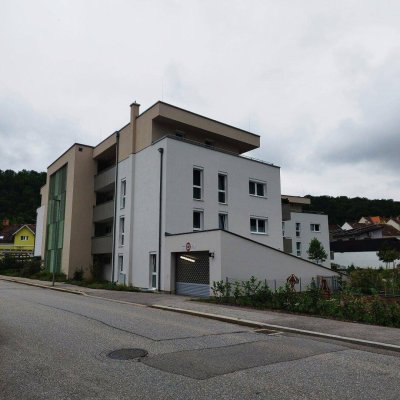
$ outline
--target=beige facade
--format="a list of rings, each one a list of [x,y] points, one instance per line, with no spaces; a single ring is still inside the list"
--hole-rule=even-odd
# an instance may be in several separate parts
[[[140,105],[136,103],[131,104],[129,123],[94,147],[76,143],[48,167],[46,185],[41,189],[42,205],[44,210],[43,225],[43,238],[41,248],[41,254],[44,258],[46,254],[50,177],[66,165],[67,167],[65,213],[60,271],[71,278],[76,270],[81,269],[88,270],[96,261],[94,257],[101,257],[103,262],[113,262],[114,258],[112,252],[115,234],[114,227],[114,214],[116,191],[116,176],[118,172],[118,164],[151,145],[166,136],[170,136],[236,155],[259,147],[261,137],[251,133],[162,102],[157,102],[141,114],[139,112]]]

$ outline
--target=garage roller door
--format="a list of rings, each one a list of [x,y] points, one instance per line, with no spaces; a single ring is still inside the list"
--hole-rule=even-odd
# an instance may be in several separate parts
[[[209,270],[209,257],[208,252],[192,252],[188,253],[180,253],[176,254],[176,271],[175,269],[176,284],[175,288],[177,294],[202,297],[208,297],[210,293]]]

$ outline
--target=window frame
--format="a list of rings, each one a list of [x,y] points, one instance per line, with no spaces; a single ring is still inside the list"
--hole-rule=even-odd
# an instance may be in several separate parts
[[[28,241],[29,240],[29,236],[25,235],[21,235],[20,238],[21,241]]]
[[[200,231],[204,230],[204,210],[197,209],[193,209],[192,216],[192,227],[193,231]],[[200,225],[199,227],[195,227],[194,218],[195,213],[201,214],[200,215]]]
[[[295,233],[296,237],[301,237],[301,224],[300,222],[296,222],[295,225]]]
[[[297,257],[301,257],[302,251],[302,243],[300,241],[296,241],[296,255]]]
[[[193,200],[200,201],[204,200],[203,199],[204,176],[204,170],[203,168],[194,166],[192,172],[192,194]],[[200,185],[195,185],[194,180],[194,175],[195,171],[199,171],[200,175]],[[195,191],[197,188],[200,192],[200,196],[199,198],[195,197]]]
[[[124,216],[120,216],[119,221],[119,246],[122,247],[124,246],[125,242],[125,218]]]
[[[317,223],[312,223],[311,222],[310,227],[311,232],[318,233],[322,232],[321,231],[321,224]],[[318,230],[314,229],[317,227],[318,227]]]
[[[218,203],[226,205],[228,202],[228,196],[227,189],[228,181],[227,174],[225,173],[219,172],[218,175]],[[224,187],[224,189],[220,189],[220,177],[223,177]],[[225,201],[224,202],[220,201],[220,194],[223,194],[224,196]]]
[[[218,228],[224,230],[228,230],[228,213],[224,212],[219,212],[218,215]],[[220,221],[221,223],[220,217],[223,216],[224,220],[224,227],[221,227]]]
[[[268,218],[266,217],[250,216],[250,233],[253,234],[264,235],[268,235]],[[260,221],[264,221],[264,231],[260,231],[259,224]],[[256,222],[256,231],[252,230],[252,220],[255,220]]]
[[[123,178],[122,180],[121,178],[120,196],[120,209],[124,209],[126,205],[126,178]]]
[[[123,260],[124,258],[123,254],[118,254],[118,269],[119,273],[124,273],[124,264]]]
[[[249,181],[249,195],[255,197],[263,198],[267,198],[267,182],[254,179],[250,178]],[[258,188],[261,187],[263,188],[263,193],[262,195],[258,194]],[[254,193],[252,193],[251,188],[251,184],[255,185],[254,186]]]

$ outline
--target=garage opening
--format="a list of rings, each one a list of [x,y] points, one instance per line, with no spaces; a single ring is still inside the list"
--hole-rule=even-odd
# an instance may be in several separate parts
[[[176,253],[175,285],[176,294],[201,297],[208,297],[210,294],[210,283],[209,260],[209,252],[189,252],[187,253]]]

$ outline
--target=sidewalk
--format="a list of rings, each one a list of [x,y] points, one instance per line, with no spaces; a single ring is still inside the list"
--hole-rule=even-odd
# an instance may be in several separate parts
[[[183,312],[214,319],[223,320],[227,322],[238,323],[251,326],[258,326],[273,329],[290,331],[295,330],[304,331],[299,333],[321,336],[328,335],[338,336],[341,341],[345,338],[355,340],[346,340],[352,342],[363,341],[374,342],[383,345],[375,347],[385,347],[384,344],[396,351],[400,351],[400,329],[342,321],[273,311],[258,310],[193,301],[188,297],[167,294],[136,292],[114,291],[99,289],[91,289],[63,283],[56,282],[54,289],[66,292],[144,306],[148,306],[165,310]],[[52,283],[24,278],[5,277],[0,275],[0,279],[42,287],[51,288]],[[372,343],[364,343],[369,345]]]

